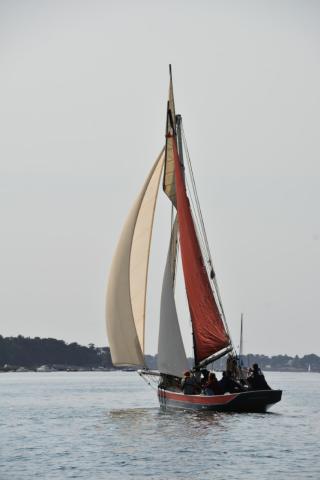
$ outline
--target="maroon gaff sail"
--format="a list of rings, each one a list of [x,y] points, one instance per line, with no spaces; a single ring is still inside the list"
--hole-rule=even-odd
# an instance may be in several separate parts
[[[191,212],[189,200],[187,196],[184,178],[177,149],[176,138],[173,136],[173,148],[176,191],[181,253],[185,283],[194,336],[195,359],[197,364],[198,363],[226,347],[230,344],[230,340],[225,330],[209,281],[197,236]]]

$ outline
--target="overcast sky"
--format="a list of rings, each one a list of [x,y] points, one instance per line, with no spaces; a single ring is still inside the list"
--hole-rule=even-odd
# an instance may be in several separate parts
[[[182,114],[203,213],[225,310],[234,341],[238,345],[240,314],[245,314],[244,353],[291,354],[320,353],[320,233],[319,136],[320,114],[320,1],[168,1],[136,0],[20,1],[0,0],[0,331],[1,335],[49,336],[82,343],[107,344],[104,315],[106,281],[113,253],[124,219],[150,168],[163,145],[169,62],[173,64],[176,110]],[[160,195],[150,270],[147,351],[155,353],[161,283],[169,232],[168,226],[170,212],[167,199]],[[177,301],[188,352],[192,349],[183,287],[177,290]]]

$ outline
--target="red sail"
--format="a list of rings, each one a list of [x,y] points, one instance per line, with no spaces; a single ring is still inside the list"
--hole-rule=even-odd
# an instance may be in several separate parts
[[[180,237],[181,253],[185,283],[192,323],[193,328],[196,363],[201,361],[229,345],[230,341],[223,324],[209,281],[195,229],[190,207],[189,200],[186,193],[185,183],[180,162],[175,137],[173,143],[177,207]]]

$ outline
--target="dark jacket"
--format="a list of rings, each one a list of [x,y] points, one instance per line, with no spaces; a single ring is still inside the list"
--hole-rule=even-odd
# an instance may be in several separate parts
[[[244,390],[244,389],[238,382],[234,381],[231,377],[225,376],[218,382],[223,393],[229,392],[230,393],[234,393],[239,392]]]
[[[209,381],[205,384],[204,389],[204,390],[207,394],[211,394],[207,392],[211,392],[215,395],[222,395],[224,392],[219,383],[217,380],[213,380],[215,381]]]
[[[182,380],[181,385],[182,389],[184,394],[192,395],[196,394],[198,389],[197,386],[196,380],[192,377],[187,377]]]
[[[251,390],[271,390],[270,386],[267,383],[264,376],[261,372],[253,372],[247,379],[248,384]]]

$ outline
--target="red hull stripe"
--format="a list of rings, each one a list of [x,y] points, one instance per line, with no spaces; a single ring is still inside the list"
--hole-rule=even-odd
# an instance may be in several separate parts
[[[214,396],[196,395],[188,395],[172,392],[166,391],[159,389],[158,391],[158,395],[160,398],[164,398],[180,402],[196,404],[207,405],[218,405],[227,404],[240,394],[212,395]]]

